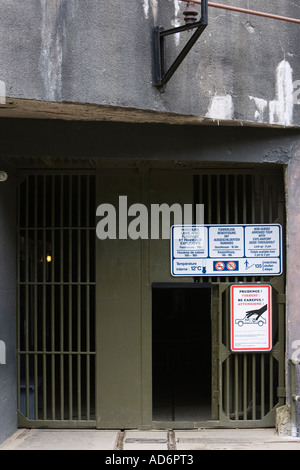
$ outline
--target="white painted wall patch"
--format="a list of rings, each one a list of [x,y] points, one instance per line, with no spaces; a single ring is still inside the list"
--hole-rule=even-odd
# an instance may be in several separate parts
[[[233,119],[234,106],[232,96],[228,94],[227,95],[215,96],[211,99],[206,117],[213,119],[228,120]]]
[[[261,123],[264,122],[264,112],[268,105],[268,101],[258,98],[251,96],[249,96],[250,100],[253,100],[255,104],[256,108],[255,114],[254,116],[256,121]]]
[[[276,96],[275,100],[269,102],[269,118],[270,124],[274,124],[291,125],[293,120],[294,93],[293,80],[293,71],[288,61],[284,60],[280,62],[276,70]]]
[[[147,19],[148,19],[150,6],[151,4],[152,12],[153,16],[156,21],[157,16],[158,0],[143,0],[143,7],[146,20]]]
[[[6,346],[4,341],[0,340],[0,364],[1,364],[5,365],[6,363]]]

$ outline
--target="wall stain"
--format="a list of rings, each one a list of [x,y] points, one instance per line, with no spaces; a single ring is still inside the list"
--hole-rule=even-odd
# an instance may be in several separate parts
[[[48,101],[62,101],[62,72],[63,50],[63,44],[66,28],[65,22],[66,10],[66,0],[40,0],[42,12],[41,39],[41,50],[39,64],[39,69],[44,83],[45,91],[45,96]]]

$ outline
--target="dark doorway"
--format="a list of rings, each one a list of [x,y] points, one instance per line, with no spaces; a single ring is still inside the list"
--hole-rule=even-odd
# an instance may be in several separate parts
[[[153,421],[205,421],[211,419],[211,287],[209,283],[174,284],[154,283],[152,290],[152,347]]]

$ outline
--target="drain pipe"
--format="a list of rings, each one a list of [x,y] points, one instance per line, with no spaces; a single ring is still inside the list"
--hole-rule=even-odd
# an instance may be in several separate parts
[[[290,22],[300,24],[300,19],[299,19],[272,14],[248,9],[221,4],[212,2],[208,2],[208,6],[214,8],[222,9],[231,11],[236,12],[248,14],[277,20]],[[193,3],[198,4],[202,4],[201,0],[192,0],[192,2]],[[191,0],[179,0],[189,3]]]

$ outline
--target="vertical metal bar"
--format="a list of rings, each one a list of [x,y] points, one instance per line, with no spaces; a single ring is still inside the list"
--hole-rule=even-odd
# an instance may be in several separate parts
[[[30,255],[29,232],[29,182],[27,178],[26,183],[26,205],[25,228],[25,291],[25,383],[26,405],[26,416],[29,417],[29,382],[30,378],[29,371],[29,312],[30,308],[29,303],[29,271],[30,261],[29,257]]]
[[[207,209],[208,219],[207,223],[210,224],[212,223],[212,211],[211,194],[212,189],[211,178],[211,174],[207,175],[208,185],[208,207]]]
[[[47,418],[47,374],[47,357],[46,353],[47,349],[47,338],[46,334],[47,330],[46,315],[46,267],[45,259],[46,255],[46,176],[43,176],[43,194],[42,198],[43,212],[42,242],[42,249],[41,253],[42,259],[42,282],[43,280],[42,289],[42,320],[43,342],[42,340],[43,348],[43,410],[44,420],[48,419]]]
[[[229,209],[230,205],[229,198],[229,176],[227,173],[225,176],[225,223],[228,224],[229,222]]]
[[[243,354],[243,417],[245,421],[247,418],[247,354]]]
[[[225,370],[225,378],[226,376],[225,384],[225,388],[224,392],[225,396],[224,398],[226,413],[228,417],[230,413],[230,366],[231,356],[230,356],[226,359]]]
[[[252,190],[251,197],[251,223],[254,224],[255,222],[255,176],[254,173],[251,177],[251,186]]]
[[[88,354],[86,356],[86,406],[87,410],[86,415],[86,419],[89,420],[90,418],[90,382],[91,378],[90,371],[90,311],[90,288],[89,284],[90,280],[90,233],[89,226],[90,194],[90,177],[89,174],[86,178],[87,182],[86,187],[86,283],[87,281],[86,290],[86,349]]]
[[[273,385],[274,377],[274,365],[273,367],[274,361],[272,354],[270,354],[270,358],[269,375],[269,381],[270,385],[269,390],[269,399],[270,405],[269,410],[270,412],[273,407],[274,399],[273,393],[274,383]]]
[[[21,253],[20,241],[21,233],[20,229],[21,225],[20,214],[21,185],[17,186],[17,199],[18,203],[17,214],[18,227],[17,238],[17,319],[16,323],[17,329],[17,372],[18,387],[17,400],[17,409],[20,410],[20,398],[21,390],[20,392],[21,378],[21,366],[20,349],[21,345],[20,322],[20,280],[21,282],[20,275]]]
[[[198,203],[199,205],[200,200],[199,199],[199,175],[197,174],[195,175],[193,175],[193,206],[192,223],[195,224],[196,222],[197,215],[196,212],[196,207]]]
[[[55,178],[52,174],[51,181],[51,193],[49,197],[51,196],[51,214],[50,218],[51,222],[51,262],[48,264],[46,259],[47,269],[51,270],[51,352],[52,350],[51,359],[51,380],[52,388],[51,392],[52,400],[52,419],[55,420],[55,411],[56,407],[55,392],[56,371],[55,370],[55,293],[54,276],[54,272],[53,265],[55,257],[54,237],[55,215]]]
[[[221,220],[221,212],[220,195],[220,176],[221,175],[217,174],[217,219],[216,223],[219,224],[220,224]]]
[[[264,354],[261,354],[261,418],[262,420],[265,414],[265,358]]]
[[[246,180],[246,176],[245,174],[241,177],[243,177],[243,185],[242,189],[243,193],[242,195],[243,207],[242,211],[243,213],[243,219],[242,223],[245,224],[247,223],[247,201]]]
[[[252,419],[255,420],[256,418],[256,356],[253,352],[252,357]]]
[[[69,176],[69,224],[69,231],[68,229],[69,237],[69,271],[68,269],[69,277],[68,281],[69,285],[68,289],[69,301],[68,324],[68,338],[69,360],[69,397],[69,420],[73,419],[73,375],[72,346],[72,310],[73,306],[72,301],[72,213],[73,203],[72,196],[73,198],[72,189],[72,176]]]
[[[60,175],[60,180],[60,243],[59,253],[60,259],[60,269],[59,273],[60,291],[60,416],[62,421],[64,418],[64,353],[64,313],[64,286],[63,282],[64,278],[64,232],[63,228],[64,224],[63,215],[65,201],[64,200],[64,176]]]
[[[264,179],[261,175],[260,180],[260,221],[263,225],[264,221],[264,201],[265,203],[264,196]]]
[[[238,180],[237,182],[238,177],[235,173],[234,178],[234,224],[238,224],[238,203],[239,199],[238,196]]]
[[[37,308],[38,298],[37,294],[38,268],[38,256],[37,249],[38,251],[37,230],[37,226],[38,196],[38,180],[35,174],[34,181],[34,189],[35,193],[34,202],[34,245],[33,249],[34,253],[33,255],[34,271],[34,284],[33,289],[34,291],[33,295],[34,311],[34,392],[35,390],[34,399],[35,419],[38,419],[38,386],[39,388],[38,379],[38,357],[37,353],[38,347],[38,315]]]
[[[234,357],[234,368],[235,374],[234,378],[235,388],[234,394],[235,400],[234,399],[235,415],[235,419],[238,420],[239,418],[239,366],[238,361],[239,357],[240,356],[236,355]]]
[[[274,219],[273,218],[273,212],[272,195],[272,187],[269,183],[268,185],[268,214],[269,218],[268,219],[269,223],[272,223]]]
[[[78,195],[77,214],[77,218],[78,226],[77,230],[78,234],[77,241],[77,283],[78,281],[77,290],[77,353],[77,396],[78,418],[80,421],[81,417],[81,177],[79,174],[78,179],[78,186],[77,191]]]

